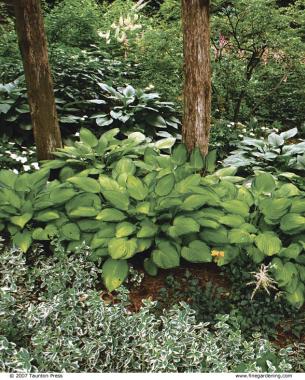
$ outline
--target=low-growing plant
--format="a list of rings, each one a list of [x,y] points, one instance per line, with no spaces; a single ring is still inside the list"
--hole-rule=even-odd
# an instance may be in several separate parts
[[[122,132],[126,134],[132,131],[139,131],[143,132],[148,136],[168,135],[170,133],[177,134],[180,122],[175,115],[175,111],[173,107],[173,103],[159,101],[160,97],[158,93],[149,93],[142,90],[137,90],[130,85],[124,87],[120,87],[116,89],[106,84],[100,83],[99,85],[104,92],[101,97],[105,100],[101,112],[90,117],[95,119],[97,125],[101,127],[109,126],[114,127],[119,127]]]
[[[0,140],[0,169],[9,169],[14,170],[20,172],[38,169],[38,166],[35,147],[27,147],[23,145],[21,141],[15,140],[13,143],[7,135],[3,135]]]
[[[184,303],[173,306],[159,315],[155,314],[156,304],[147,301],[138,313],[131,313],[128,309],[128,291],[120,287],[115,304],[104,302],[98,289],[99,274],[97,268],[86,260],[86,250],[69,257],[56,244],[54,256],[47,258],[38,253],[34,267],[27,266],[23,252],[6,250],[1,252],[0,259],[1,273],[6,273],[0,281],[0,324],[2,333],[0,337],[0,370],[7,372],[177,372],[286,372],[291,370],[289,349],[279,350],[268,341],[257,335],[247,340],[242,337],[238,324],[231,320],[232,325],[228,324],[229,316],[222,315],[217,317],[217,322],[211,331],[208,324],[196,322],[194,312]]]
[[[203,322],[208,322],[213,326],[215,322],[215,315],[223,313],[231,316],[233,321],[237,320],[243,335],[247,338],[251,338],[253,334],[258,333],[267,338],[272,339],[276,339],[280,331],[288,332],[287,339],[292,332],[294,339],[301,339],[305,331],[305,325],[302,310],[297,310],[286,301],[277,295],[274,290],[269,296],[264,291],[260,291],[252,298],[252,288],[244,285],[252,278],[251,272],[255,267],[255,263],[251,262],[248,257],[240,256],[236,261],[222,268],[219,276],[224,275],[226,281],[226,285],[221,287],[218,283],[217,279],[203,284],[200,283],[199,279],[187,270],[184,276],[168,276],[166,279],[166,287],[160,289],[160,293],[158,299],[161,307],[174,304],[181,300],[186,301],[196,313],[196,320]]]
[[[110,128],[119,127],[123,136],[135,131],[145,132],[147,136],[160,138],[171,134],[179,136],[180,121],[172,103],[160,101],[159,94],[136,89],[129,85],[115,89],[101,81],[114,76],[117,69],[104,70],[104,65],[108,64],[105,59],[96,63],[94,58],[88,53],[77,54],[77,59],[63,60],[56,65],[55,81],[56,106],[63,137],[69,137],[79,130],[81,125],[89,127],[99,136],[106,130]],[[26,88],[23,75],[12,82],[0,85],[0,112],[1,134],[22,138],[28,144],[32,142],[32,126]],[[115,68],[116,63],[110,60],[110,67]],[[86,64],[82,64],[85,55],[87,59]],[[120,62],[117,62],[117,66],[121,68]],[[84,87],[90,89],[84,91]],[[122,81],[124,76],[121,72]],[[90,67],[90,60],[93,62]],[[59,54],[58,49],[55,54]]]
[[[289,302],[299,307],[303,304],[305,291],[304,242],[305,220],[304,193],[292,184],[282,183],[266,172],[257,172],[249,188],[244,178],[235,176],[236,168],[225,168],[214,172],[216,151],[211,151],[206,158],[202,157],[198,148],[189,155],[184,145],[178,145],[170,155],[161,154],[152,147],[146,147],[141,161],[135,157],[124,157],[124,152],[130,155],[129,142],[117,149],[113,136],[119,131],[108,132],[98,140],[89,130],[81,130],[81,142],[76,145],[89,159],[96,160],[94,150],[103,156],[105,152],[119,152],[120,156],[105,167],[106,162],[95,167],[79,171],[71,170],[71,163],[79,164],[80,156],[75,160],[76,148],[65,148],[64,160],[51,161],[49,167],[61,167],[61,179],[48,182],[48,169],[44,168],[36,173],[17,175],[8,171],[0,172],[0,206],[2,229],[8,232],[16,245],[26,252],[33,240],[49,240],[54,234],[67,243],[67,251],[72,251],[84,242],[93,249],[91,260],[103,261],[104,281],[110,292],[122,284],[128,273],[128,260],[140,252],[144,259],[144,267],[149,274],[155,275],[159,268],[166,269],[179,266],[182,259],[195,263],[215,261],[219,267],[228,264],[240,255],[248,255],[258,265],[271,263],[270,270],[279,288],[283,289]],[[174,141],[169,138],[155,144],[155,148],[170,148]],[[143,141],[141,136],[140,142],[131,139],[132,150]]]
[[[262,169],[273,172],[279,172],[295,170],[302,173],[305,171],[305,156],[304,152],[305,148],[305,141],[301,140],[295,143],[291,138],[297,138],[296,136],[298,132],[297,128],[294,128],[279,134],[272,133],[265,139],[258,139],[246,137],[238,144],[238,149],[231,152],[231,153],[223,162],[225,166],[233,166],[244,169],[251,173],[254,169]]]

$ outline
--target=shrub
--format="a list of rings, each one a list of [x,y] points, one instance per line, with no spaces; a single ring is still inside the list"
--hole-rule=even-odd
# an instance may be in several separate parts
[[[228,325],[228,316],[219,316],[212,332],[208,330],[208,325],[196,322],[194,313],[186,304],[182,303],[162,312],[159,316],[155,314],[155,304],[147,301],[137,314],[128,311],[126,289],[121,288],[114,304],[108,304],[101,299],[99,291],[95,289],[98,283],[98,270],[86,260],[86,252],[77,253],[69,258],[58,245],[54,257],[47,258],[37,252],[38,257],[33,268],[27,268],[22,252],[8,250],[0,254],[1,272],[6,274],[1,280],[0,294],[1,310],[0,326],[5,335],[0,336],[0,367],[2,371],[39,372],[230,372],[288,372],[291,368],[287,350],[278,351],[271,343],[257,335],[248,341],[243,338],[237,324],[233,328]]]
[[[95,43],[98,37],[97,32],[101,19],[101,14],[98,6],[94,0],[69,0],[59,2],[46,17],[45,22],[48,39],[51,44],[58,43],[69,46],[80,47],[86,48],[91,44]]]

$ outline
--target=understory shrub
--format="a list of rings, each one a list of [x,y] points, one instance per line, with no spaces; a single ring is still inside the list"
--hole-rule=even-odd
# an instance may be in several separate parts
[[[194,313],[187,304],[181,303],[163,311],[160,316],[155,314],[156,303],[147,301],[137,314],[128,310],[128,294],[125,288],[120,288],[115,303],[108,304],[101,297],[100,291],[96,290],[98,283],[99,272],[95,266],[86,260],[86,251],[79,252],[69,258],[60,246],[56,243],[54,257],[46,258],[43,253],[36,252],[36,261],[33,267],[27,266],[22,251],[8,249],[1,252],[0,259],[1,277],[0,298],[0,370],[10,372],[227,372],[286,372],[291,370],[289,349],[278,350],[268,341],[262,338],[257,334],[248,340],[243,339],[238,324],[228,325],[228,316],[219,315],[213,329],[209,330],[208,324],[196,322]]]
[[[129,139],[121,141],[114,139],[119,130],[112,130],[102,135],[99,141],[88,129],[81,129],[79,142],[56,153],[60,158],[46,163],[43,169],[34,173],[18,175],[10,171],[0,171],[0,215],[1,229],[12,237],[13,243],[26,253],[33,241],[48,241],[56,235],[66,244],[68,251],[73,251],[85,242],[92,250],[91,260],[103,263],[104,280],[107,288],[112,291],[122,283],[128,274],[128,260],[141,252],[144,259],[144,267],[149,274],[156,275],[159,268],[166,269],[179,266],[181,259],[194,263],[215,262],[220,266],[230,263],[240,255],[248,255],[253,262],[260,265],[259,286],[268,289],[276,286],[283,290],[288,301],[299,308],[304,303],[305,261],[305,224],[304,193],[293,184],[281,182],[267,172],[257,172],[254,179],[247,181],[242,177],[235,176],[236,168],[224,168],[215,172],[215,151],[211,151],[205,159],[196,148],[189,157],[185,145],[177,145],[171,154],[161,154],[159,149],[170,149],[174,142],[171,137],[145,147],[145,136],[139,133],[130,134]],[[50,168],[60,169],[59,180],[48,181]],[[82,156],[92,161],[92,167],[80,169]],[[145,150],[135,155],[138,146]]]

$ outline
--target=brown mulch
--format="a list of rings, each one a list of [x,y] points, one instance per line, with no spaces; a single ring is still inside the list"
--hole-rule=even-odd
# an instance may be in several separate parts
[[[168,270],[160,270],[156,277],[145,275],[139,287],[130,287],[130,297],[131,305],[130,309],[133,311],[138,311],[143,303],[142,301],[146,299],[155,300],[160,300],[160,289],[169,287],[166,284],[166,278],[169,276],[173,276],[175,280],[180,282],[180,286],[182,289],[186,281],[185,275],[186,271],[190,272],[191,276],[198,280],[198,287],[203,288],[210,282],[222,288],[227,289],[229,288],[229,282],[221,275],[218,267],[214,264],[187,264],[187,265]],[[137,268],[140,272],[144,270]]]

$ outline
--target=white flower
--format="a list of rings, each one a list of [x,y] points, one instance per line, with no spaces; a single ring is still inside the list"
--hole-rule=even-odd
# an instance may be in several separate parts
[[[37,170],[39,169],[39,165],[36,161],[35,163],[30,164]]]
[[[23,165],[23,166],[24,171],[28,171],[32,168],[28,165]]]
[[[13,171],[16,175],[17,174],[20,172],[16,169],[13,169]]]
[[[18,162],[19,160],[22,164],[28,161],[27,157],[19,157],[19,158]]]

